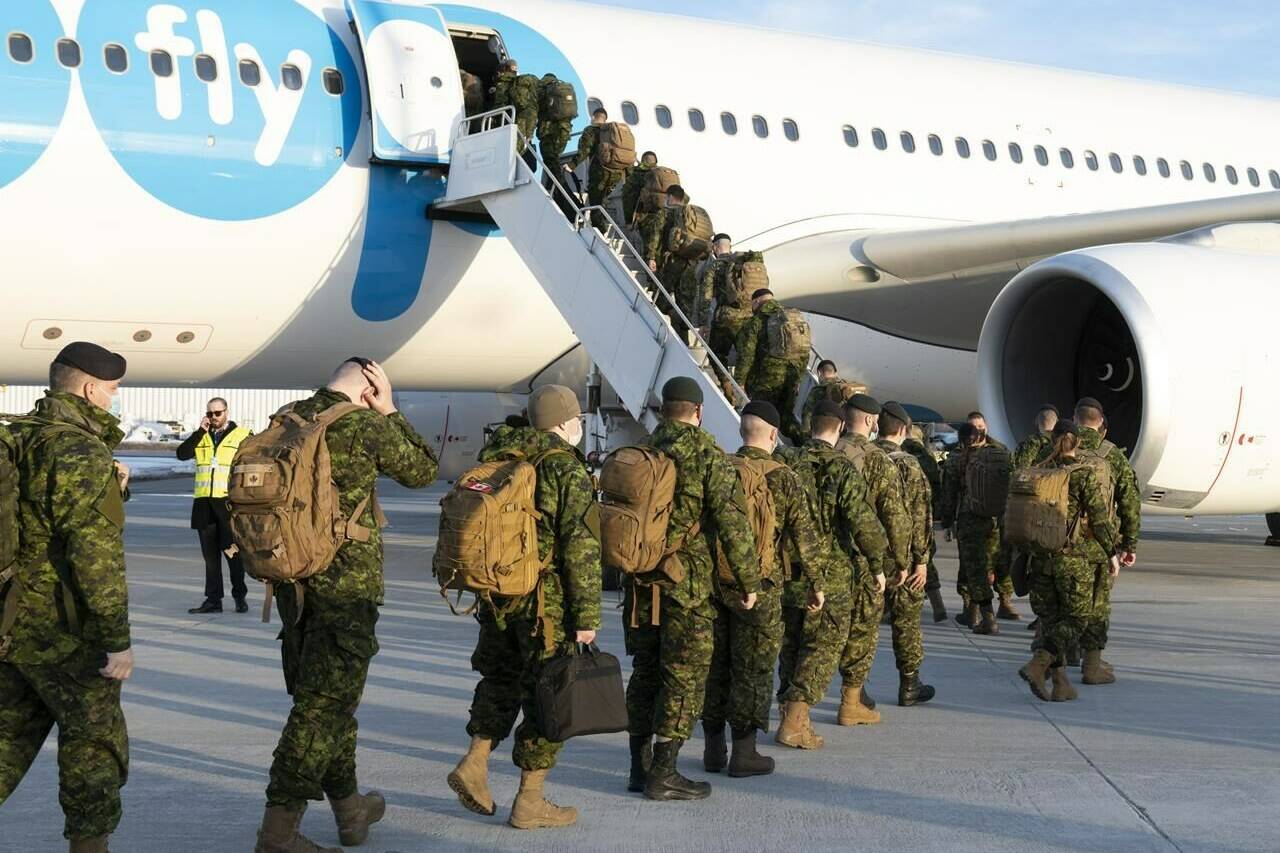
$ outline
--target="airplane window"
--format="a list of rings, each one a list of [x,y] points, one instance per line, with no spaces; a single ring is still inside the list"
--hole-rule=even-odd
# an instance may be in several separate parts
[[[722,112],[721,117],[722,128],[727,135],[736,135],[738,128],[735,116],[729,112]]]
[[[766,119],[759,115],[755,115],[752,119],[753,129],[758,138],[766,138],[769,134],[768,124]]]
[[[215,59],[210,55],[201,53],[196,55],[194,59],[194,65],[197,78],[204,82],[209,83],[214,82],[217,78],[217,64]]]
[[[1247,168],[1247,174],[1249,182],[1253,187],[1260,187],[1261,183],[1258,171],[1252,167]]]
[[[1086,165],[1091,171],[1097,171],[1099,168],[1099,164],[1096,153],[1091,150],[1086,150],[1084,153],[1084,157]]]
[[[1276,189],[1280,189],[1280,173],[1275,170],[1271,170],[1269,173],[1270,184]]]
[[[940,157],[943,153],[943,145],[941,139],[936,135],[930,134],[928,138],[929,150],[935,155]]]
[[[1225,174],[1228,182],[1232,185],[1237,185],[1239,182],[1238,172],[1234,166],[1230,165],[1225,167]]]
[[[1036,161],[1042,166],[1047,166],[1049,163],[1049,156],[1047,150],[1041,145],[1036,145],[1034,150]]]
[[[291,64],[286,64],[281,67],[281,80],[285,88],[294,91],[300,91],[303,87],[303,76],[299,67]]]
[[[629,101],[624,101],[621,106],[623,118],[626,123],[630,125],[637,125],[640,120],[638,109],[634,103]]]
[[[706,123],[703,113],[697,109],[689,109],[688,114],[690,125],[695,132],[701,132],[705,130]]]
[[[1180,168],[1183,178],[1189,181],[1194,179],[1194,170],[1188,161],[1180,161]]]
[[[1012,161],[1016,164],[1021,164],[1023,161],[1023,153],[1021,147],[1018,143],[1009,143],[1009,154]]]
[[[984,155],[988,161],[996,162],[997,156],[997,150],[995,144],[990,140],[984,140],[982,144]]]
[[[1145,159],[1141,156],[1135,155],[1133,161],[1134,168],[1137,174],[1144,177],[1148,171]]]
[[[667,129],[671,128],[673,124],[672,114],[669,108],[662,105],[655,106],[655,118],[660,127]]]
[[[23,63],[29,63],[33,61],[34,55],[34,47],[30,37],[21,33],[11,33],[8,38],[8,49],[10,57],[16,62]]]
[[[172,75],[174,70],[172,55],[163,50],[152,50],[149,55],[151,69],[156,76],[164,78]]]
[[[588,114],[589,116],[598,110],[603,108],[602,102],[596,98],[588,98]]]
[[[879,128],[873,128],[872,134],[873,138],[873,142],[876,148],[883,151],[887,149],[887,138],[885,132]]]
[[[343,95],[345,88],[345,81],[340,71],[335,68],[325,68],[322,74],[323,85],[326,92],[331,95],[338,96]]]
[[[252,60],[241,60],[239,63],[239,74],[241,82],[245,85],[251,87],[257,86],[261,81],[261,70],[257,63]]]
[[[971,155],[970,145],[967,139],[963,137],[958,137],[954,140],[957,153],[962,159],[968,159]],[[994,158],[994,146],[992,149],[992,158]]]
[[[857,147],[859,143],[859,139],[856,129],[850,125],[845,125],[843,128],[843,134],[845,142],[849,147]]]
[[[1164,158],[1158,158],[1157,163],[1157,169],[1162,178],[1169,178],[1171,175],[1171,170],[1167,160]]]
[[[113,43],[109,44],[104,47],[104,62],[109,71],[119,74],[127,72],[129,63],[127,50],[123,45]]]
[[[900,133],[900,139],[903,150],[907,153],[914,153],[916,149],[916,144],[913,136],[910,132],[904,131]]]
[[[1207,162],[1203,164],[1204,177],[1211,183],[1216,182],[1217,177],[1215,167]]]
[[[1072,169],[1075,163],[1073,153],[1065,147],[1060,149],[1060,158],[1063,166],[1068,169]]]
[[[78,43],[72,39],[64,38],[58,40],[56,44],[58,61],[65,67],[70,68],[75,68],[80,66],[82,59],[81,49]]]
[[[793,119],[784,119],[782,124],[785,137],[790,141],[794,142],[799,140],[799,132],[798,125]]]
[[[1113,171],[1118,174],[1123,172],[1123,162],[1120,156],[1115,153],[1109,154],[1109,161]]]

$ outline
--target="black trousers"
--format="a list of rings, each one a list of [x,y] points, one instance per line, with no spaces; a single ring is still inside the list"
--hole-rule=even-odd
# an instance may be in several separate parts
[[[219,602],[224,598],[222,567],[224,543],[230,543],[230,531],[225,529],[227,522],[215,518],[213,522],[198,530],[200,544],[205,563],[205,600]],[[248,596],[242,560],[238,557],[227,558],[230,572],[233,596],[239,600]]]

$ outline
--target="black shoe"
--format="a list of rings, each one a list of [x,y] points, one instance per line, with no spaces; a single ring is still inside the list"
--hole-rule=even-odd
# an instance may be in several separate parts
[[[725,727],[723,723],[717,728],[704,723],[703,727],[704,735],[704,749],[703,762],[705,771],[711,773],[721,773],[728,764],[728,752],[725,735]]]
[[[237,598],[235,601],[235,612],[241,614],[246,613],[250,610],[246,598]]]
[[[682,741],[670,740],[655,743],[653,747],[653,758],[644,789],[644,795],[651,800],[691,800],[704,799],[710,796],[711,788],[710,783],[693,781],[682,776],[677,770],[677,760]]]
[[[732,757],[728,765],[730,777],[739,778],[771,774],[775,768],[775,762],[773,758],[759,754],[757,750],[757,731],[753,729],[748,732],[734,731]]]
[[[199,606],[188,610],[188,614],[199,614],[222,613],[223,609],[222,605],[220,601],[206,601]]]
[[[900,674],[900,684],[898,696],[898,704],[905,707],[927,702],[935,697],[935,688],[929,685],[922,685],[919,680],[918,673],[904,673]]]
[[[981,619],[978,625],[972,629],[974,633],[982,635],[995,635],[1000,633],[1000,629],[997,623],[991,604],[989,603],[981,606]]]
[[[652,761],[653,748],[651,736],[638,736],[632,735],[630,738],[631,762],[628,786],[628,791],[639,793],[645,790],[648,771]]]

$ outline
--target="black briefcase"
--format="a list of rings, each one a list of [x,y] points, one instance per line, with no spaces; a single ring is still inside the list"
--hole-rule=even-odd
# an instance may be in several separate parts
[[[589,645],[578,644],[572,653],[553,659],[544,666],[537,683],[536,696],[539,730],[547,740],[561,742],[577,736],[622,732],[628,728],[628,719],[620,664],[616,656],[600,651],[593,642]]]

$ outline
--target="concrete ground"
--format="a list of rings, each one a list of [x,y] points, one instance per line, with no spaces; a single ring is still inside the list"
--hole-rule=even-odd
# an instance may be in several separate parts
[[[404,853],[443,850],[605,850],[1148,851],[1280,851],[1280,550],[1261,547],[1266,530],[1261,518],[1187,520],[1149,518],[1139,563],[1117,586],[1110,658],[1120,678],[1114,686],[1082,687],[1076,703],[1036,702],[1015,673],[1028,656],[1025,623],[1004,623],[1002,635],[983,639],[948,623],[927,623],[925,678],[939,689],[935,702],[907,710],[893,704],[896,676],[885,627],[870,687],[886,718],[880,726],[845,731],[833,725],[838,689],[813,713],[828,748],[804,754],[765,744],[779,764],[773,777],[739,780],[716,777],[711,801],[662,805],[625,792],[626,735],[588,738],[568,744],[547,788],[552,799],[580,808],[580,823],[567,831],[518,832],[503,823],[518,780],[506,740],[491,765],[499,815],[483,819],[462,809],[444,781],[467,741],[464,729],[474,678],[468,663],[476,626],[445,609],[429,571],[441,486],[421,493],[386,487],[384,504],[394,524],[387,534],[388,601],[379,624],[380,646],[362,708],[359,758],[363,782],[385,791],[391,809],[364,849]],[[275,630],[251,615],[188,616],[201,597],[202,570],[183,480],[138,484],[131,504],[127,542],[138,670],[124,692],[133,753],[123,821],[112,848],[127,853],[245,853],[253,847],[271,753],[289,706],[279,669]],[[56,795],[55,747],[52,739],[24,783],[0,811],[0,851],[65,850]],[[316,804],[303,826],[321,844],[338,844],[327,806]],[[949,606],[954,606],[955,545],[943,544],[939,562]],[[609,608],[601,645],[622,657],[621,616]],[[700,779],[701,740],[693,740],[682,755],[682,769]]]

